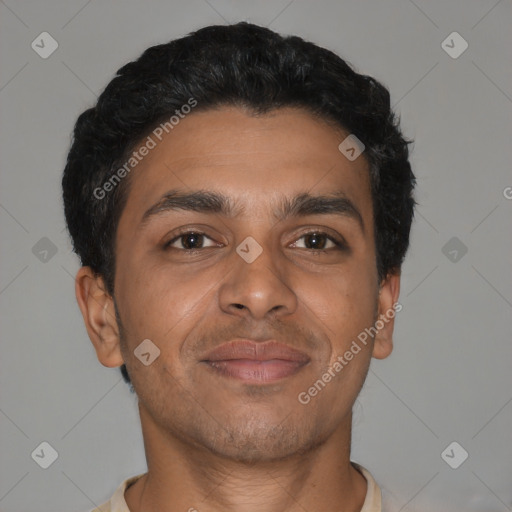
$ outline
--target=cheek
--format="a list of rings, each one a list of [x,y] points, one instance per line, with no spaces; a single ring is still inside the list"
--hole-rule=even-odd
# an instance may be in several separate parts
[[[371,273],[358,273],[344,270],[322,278],[309,276],[302,276],[299,299],[304,302],[310,312],[317,318],[313,319],[324,329],[326,335],[330,338],[333,352],[338,353],[343,353],[351,343],[363,330],[374,322],[377,309],[377,287]]]
[[[126,276],[120,276],[118,289],[121,317],[125,331],[124,347],[123,352],[133,384],[145,402],[154,402],[154,408],[159,406],[156,400],[159,389],[170,389],[179,387],[179,382],[183,376],[179,355],[181,344],[197,320],[196,312],[200,310],[201,298],[205,293],[198,290],[197,283],[186,281],[175,272],[154,268],[134,267],[138,270],[130,273],[127,266]],[[158,356],[147,367],[138,359],[136,349],[147,338],[160,350]],[[149,344],[149,353],[153,350]]]
[[[179,351],[183,340],[202,315],[207,307],[211,307],[212,296],[215,292],[215,284],[219,279],[219,270],[212,268],[205,272],[200,272],[171,267],[167,262],[144,266],[142,262],[132,261],[126,268],[125,274],[119,278],[119,292],[123,305],[121,313],[127,333],[128,343],[135,344],[146,338],[150,339],[164,352],[174,354]]]
[[[130,326],[129,334],[138,337],[143,337],[161,341],[170,335],[179,321],[184,319],[197,301],[194,294],[181,286],[169,275],[159,277],[152,272],[145,275],[141,275],[141,279],[134,280],[126,289],[126,324]]]

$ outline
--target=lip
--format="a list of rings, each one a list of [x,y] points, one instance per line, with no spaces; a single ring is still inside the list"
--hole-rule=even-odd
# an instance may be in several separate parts
[[[260,342],[244,339],[230,341],[216,348],[207,354],[201,361],[218,373],[226,377],[231,377],[252,383],[267,383],[291,376],[297,372],[311,360],[307,354],[275,340]]]
[[[257,342],[246,339],[240,339],[231,341],[221,345],[208,353],[202,360],[207,362],[224,361],[244,359],[254,361],[268,361],[276,359],[293,362],[305,363],[311,360],[307,354],[275,340],[269,340],[262,342]]]

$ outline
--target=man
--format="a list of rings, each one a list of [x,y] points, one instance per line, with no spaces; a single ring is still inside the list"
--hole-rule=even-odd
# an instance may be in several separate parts
[[[122,512],[227,511],[248,512],[381,511],[381,491],[369,471],[350,459],[352,407],[364,383],[372,357],[382,359],[390,355],[395,312],[399,309],[400,267],[408,246],[414,203],[412,195],[415,180],[408,159],[408,150],[390,106],[388,91],[374,79],[358,74],[336,54],[296,37],[285,38],[265,28],[243,23],[206,27],[186,37],[147,49],[140,58],[120,69],[94,106],[78,117],[63,179],[65,213],[73,245],[83,264],[76,277],[76,295],[90,339],[103,366],[120,368],[137,397],[149,471],[124,481],[109,502],[94,510]]]

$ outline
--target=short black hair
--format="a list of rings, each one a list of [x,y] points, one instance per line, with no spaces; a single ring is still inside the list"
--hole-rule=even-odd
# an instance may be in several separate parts
[[[369,165],[374,216],[377,269],[379,280],[399,271],[408,247],[415,202],[412,194],[416,181],[409,162],[408,141],[402,136],[398,117],[392,112],[388,89],[372,77],[357,73],[347,62],[334,53],[296,36],[282,36],[266,28],[244,22],[238,24],[205,27],[179,39],[146,49],[138,59],[123,66],[101,94],[95,106],[85,111],[78,117],[62,180],[64,207],[68,229],[82,266],[88,266],[103,279],[110,294],[114,295],[115,255],[115,237],[118,223],[127,199],[130,180],[125,177],[130,170],[126,165],[132,152],[150,132],[162,123],[172,124],[172,117],[184,111],[184,105],[194,105],[194,111],[206,110],[221,106],[237,106],[259,115],[284,107],[297,107],[336,125],[359,139],[365,146],[364,155]],[[123,364],[121,370],[126,382],[131,382]]]

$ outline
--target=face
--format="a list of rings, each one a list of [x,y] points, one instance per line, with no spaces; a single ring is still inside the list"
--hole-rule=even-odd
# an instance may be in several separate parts
[[[298,109],[283,109],[257,117],[238,109],[226,108],[190,114],[156,145],[131,174],[127,202],[119,222],[116,241],[115,299],[122,324],[122,341],[115,326],[95,342],[100,361],[107,366],[116,366],[125,361],[142,409],[157,428],[176,439],[240,461],[272,460],[315,447],[350,422],[352,406],[366,376],[371,356],[384,357],[392,350],[389,330],[359,346],[359,351],[338,370],[341,359],[364,329],[374,325],[378,314],[389,308],[398,295],[397,277],[378,283],[368,165],[363,156],[350,162],[337,148],[347,134]],[[150,365],[144,365],[134,353],[143,340],[151,340],[149,354],[160,353]],[[307,392],[330,369],[331,378],[311,393]],[[243,343],[218,348],[234,340],[247,340]]]

